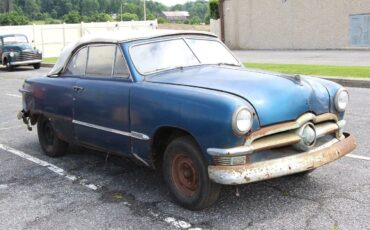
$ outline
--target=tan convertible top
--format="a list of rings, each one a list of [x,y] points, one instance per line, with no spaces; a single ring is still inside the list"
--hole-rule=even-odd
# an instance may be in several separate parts
[[[200,35],[204,36],[217,37],[216,35],[207,32],[193,31],[166,30],[136,30],[138,31],[120,32],[109,32],[102,35],[88,35],[83,37],[79,40],[64,47],[56,63],[48,75],[55,75],[59,74],[67,63],[71,54],[76,48],[85,44],[94,43],[118,43],[135,40],[142,39],[161,37],[167,36],[186,35]]]

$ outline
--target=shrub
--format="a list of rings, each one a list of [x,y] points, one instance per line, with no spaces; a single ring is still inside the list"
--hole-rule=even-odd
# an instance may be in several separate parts
[[[47,18],[45,21],[45,24],[59,24],[62,22],[59,20],[51,18]]]
[[[122,16],[122,20],[125,21],[138,21],[139,19],[138,15],[134,13],[123,13]],[[116,18],[118,19],[116,20],[121,20],[121,16],[120,16]]]
[[[159,24],[163,24],[168,22],[167,21],[166,19],[162,17],[158,17],[157,19]]]
[[[91,22],[103,22],[112,21],[112,17],[108,14],[104,13],[98,13],[93,15],[92,15],[89,20]]]
[[[194,17],[190,20],[190,24],[198,24],[202,23],[202,20],[197,16]]]
[[[6,13],[0,14],[0,25],[25,25],[29,24],[29,20],[27,17],[16,12],[9,12],[11,13]]]
[[[63,21],[67,23],[77,23],[81,22],[82,19],[80,13],[77,11],[70,11],[69,13],[63,16]]]

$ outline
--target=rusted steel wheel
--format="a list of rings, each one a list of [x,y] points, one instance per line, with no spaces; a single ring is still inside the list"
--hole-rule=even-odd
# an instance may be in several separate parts
[[[208,166],[207,162],[203,157],[199,148],[193,139],[189,137],[181,137],[172,141],[168,146],[165,152],[163,166],[164,176],[167,184],[172,194],[178,203],[188,209],[193,210],[200,210],[211,206],[218,198],[221,186],[210,181],[208,177]]]
[[[43,151],[45,154],[51,157],[56,157],[64,155],[67,151],[68,145],[68,143],[59,139],[56,134],[54,128],[52,124],[48,119],[44,117],[40,117],[37,124],[37,129],[39,141]]]
[[[198,188],[199,184],[199,176],[194,166],[194,163],[191,158],[187,156],[184,154],[178,154],[175,158],[172,163],[172,170],[173,180],[175,185],[177,189],[187,196],[191,197],[195,193]]]

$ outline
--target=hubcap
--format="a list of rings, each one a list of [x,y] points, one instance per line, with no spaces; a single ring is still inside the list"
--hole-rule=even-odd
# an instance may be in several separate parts
[[[176,187],[179,192],[186,196],[192,196],[197,190],[199,186],[199,182],[198,175],[196,168],[194,167],[194,163],[191,158],[185,155],[181,154],[180,154],[175,157],[175,158],[172,163],[172,175],[174,183]]]

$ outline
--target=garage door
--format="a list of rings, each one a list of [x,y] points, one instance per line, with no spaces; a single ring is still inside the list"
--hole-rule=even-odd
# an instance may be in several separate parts
[[[370,46],[370,12],[369,14],[365,14],[353,15],[350,16],[350,45],[353,46]]]

